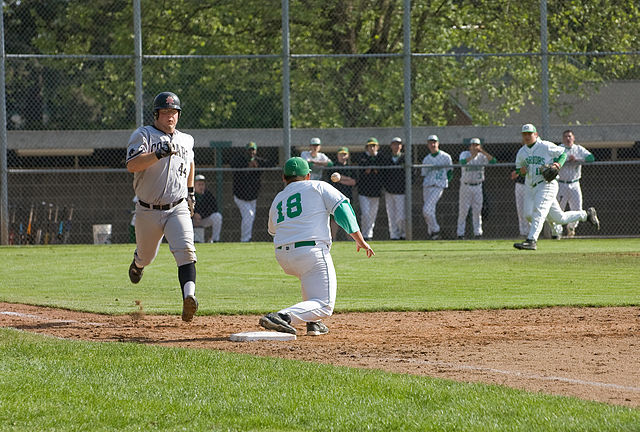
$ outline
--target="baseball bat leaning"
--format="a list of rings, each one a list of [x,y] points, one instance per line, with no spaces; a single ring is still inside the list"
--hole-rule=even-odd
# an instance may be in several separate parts
[[[74,205],[72,204],[69,210],[69,215],[65,224],[65,228],[64,237],[63,243],[67,243],[69,239],[71,227],[72,217],[73,217]]]
[[[35,205],[31,204],[28,220],[26,232],[26,244],[31,244],[33,243],[32,234],[32,226],[34,210],[34,206]]]
[[[57,242],[61,244],[63,239],[64,221],[67,214],[67,208],[68,207],[64,206],[58,227],[57,234]]]
[[[36,237],[35,244],[41,244],[42,240],[43,231],[43,227],[45,222],[46,216],[46,203],[42,201],[42,213],[40,218],[37,222]],[[37,217],[34,216],[34,225],[35,225]],[[36,211],[36,215],[38,213],[37,209]]]
[[[45,231],[44,244],[47,245],[49,244],[50,238],[51,225],[52,221],[53,203],[49,203],[48,214],[46,229]]]

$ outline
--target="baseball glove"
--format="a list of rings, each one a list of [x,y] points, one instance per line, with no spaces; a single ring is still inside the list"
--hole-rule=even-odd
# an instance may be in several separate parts
[[[554,164],[544,164],[540,169],[541,174],[545,180],[545,181],[550,182],[554,180],[557,177],[559,170]]]
[[[178,150],[176,144],[172,142],[163,142],[163,143],[159,145],[155,152],[156,157],[159,159],[176,154],[177,154]]]
[[[187,200],[188,207],[190,212],[190,216],[192,217],[194,216],[195,204],[196,200],[195,195],[194,193],[189,193]]]

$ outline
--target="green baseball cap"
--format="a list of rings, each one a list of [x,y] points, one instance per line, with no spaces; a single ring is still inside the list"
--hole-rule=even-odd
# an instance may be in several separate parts
[[[249,142],[246,146],[247,149],[252,149],[257,150],[257,146],[255,142]]]
[[[537,133],[536,127],[532,124],[523,124],[521,132],[524,133]]]
[[[342,153],[349,154],[349,149],[346,147],[342,147],[340,148],[339,149],[337,153],[339,154]]]
[[[310,171],[307,161],[299,157],[292,157],[286,161],[283,171],[284,175],[288,177],[293,176],[306,176]]]
[[[370,137],[367,141],[367,145],[379,145],[379,144],[378,140],[374,137]]]

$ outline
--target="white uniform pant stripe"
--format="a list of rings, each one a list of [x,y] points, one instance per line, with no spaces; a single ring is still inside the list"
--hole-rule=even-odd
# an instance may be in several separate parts
[[[545,219],[553,223],[564,225],[571,222],[582,220],[586,220],[587,216],[586,212],[582,210],[578,211],[571,211],[563,212],[556,198],[558,190],[558,183],[555,181],[549,183],[543,182],[533,188],[527,187],[524,207],[526,218],[532,223],[527,238],[537,240],[542,230]]]
[[[474,185],[469,185],[462,183],[459,190],[459,208],[457,226],[457,236],[464,236],[466,228],[466,219],[470,208],[472,212],[473,231],[475,236],[480,236],[483,234],[482,227],[482,220],[481,215],[483,200],[482,184]]]
[[[360,195],[359,200],[361,211],[361,232],[364,238],[368,239],[373,237],[375,222],[379,207],[379,197],[370,197]]]
[[[405,194],[392,194],[385,191],[384,195],[385,197],[385,205],[387,214],[390,239],[396,239],[405,238]]]
[[[234,196],[234,200],[240,212],[241,216],[241,235],[240,242],[247,242],[251,241],[252,235],[252,231],[254,223],[256,212],[256,208],[257,200],[248,201],[242,200]]]
[[[444,189],[442,187],[434,186],[425,186],[423,189],[423,209],[422,207],[423,216],[427,225],[428,234],[436,233],[441,230],[436,218],[436,206],[443,193]]]
[[[328,244],[321,244],[313,247],[305,246],[295,248],[291,246],[285,246],[275,251],[276,259],[286,274],[298,277],[301,282],[301,291],[303,301],[278,312],[289,314],[293,325],[318,321],[332,315],[335,303],[337,287],[337,279]]]

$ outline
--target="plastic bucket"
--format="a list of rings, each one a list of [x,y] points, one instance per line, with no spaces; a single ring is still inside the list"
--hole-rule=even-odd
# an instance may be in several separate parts
[[[93,234],[94,244],[111,244],[112,226],[111,224],[97,224],[93,226]]]

